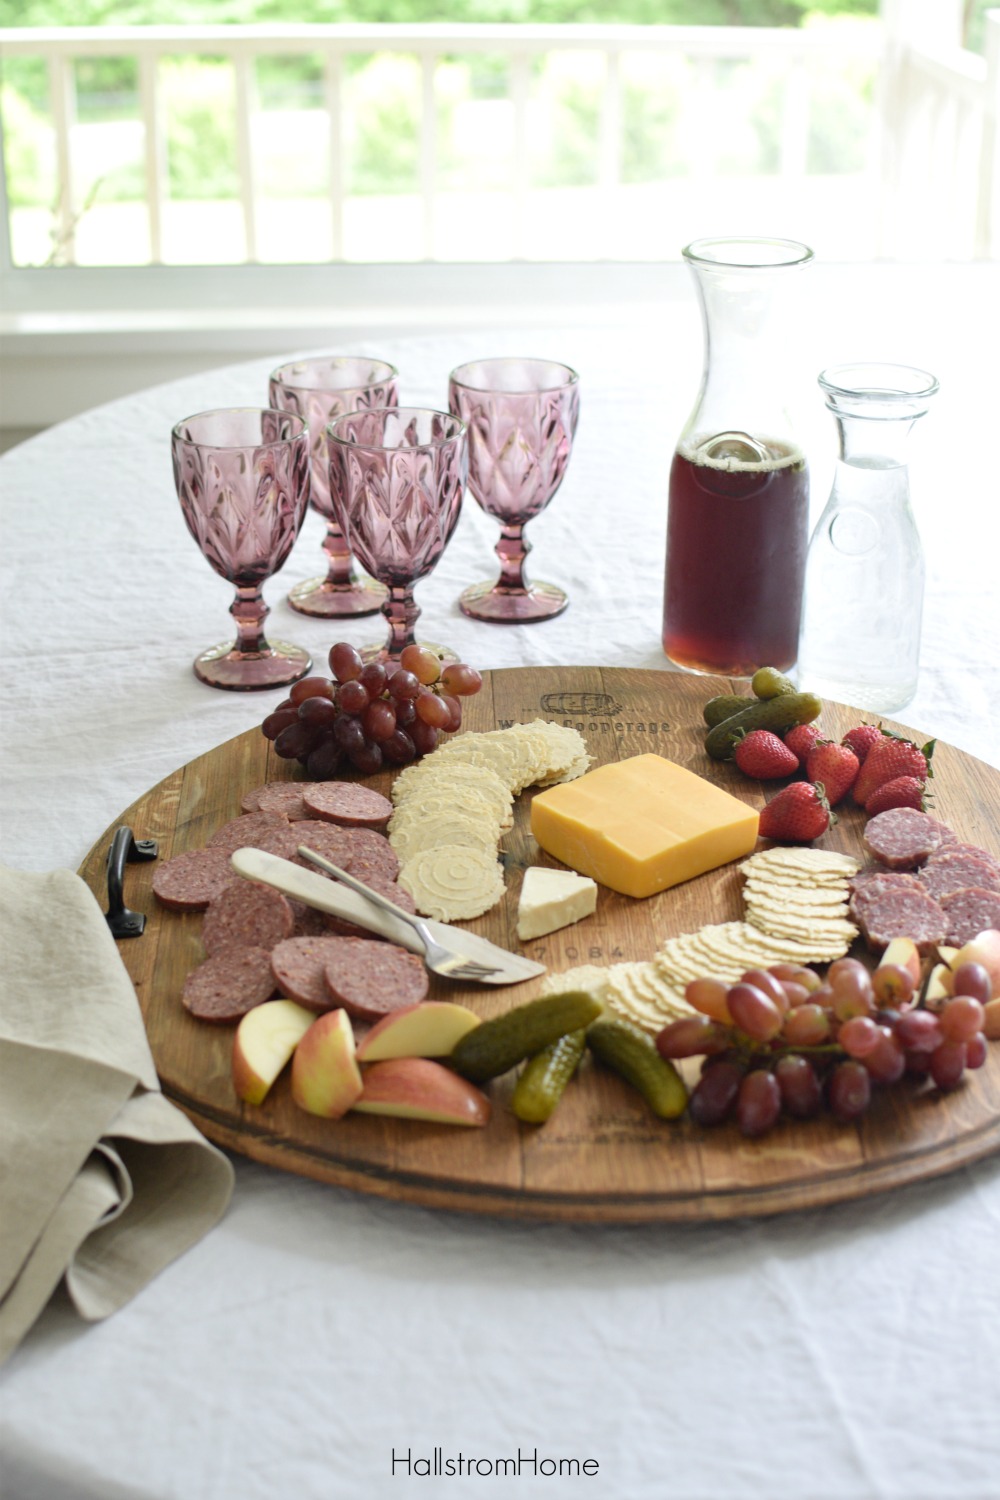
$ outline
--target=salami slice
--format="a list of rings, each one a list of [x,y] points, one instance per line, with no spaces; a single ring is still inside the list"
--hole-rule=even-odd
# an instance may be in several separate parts
[[[912,885],[880,886],[871,881],[852,898],[851,911],[870,949],[882,951],[894,937],[909,937],[921,952],[928,952],[946,939],[947,921],[940,905],[915,880]]]
[[[308,787],[304,794],[304,803],[309,815],[350,827],[381,828],[386,825],[393,811],[392,803],[388,799],[372,789],[354,782],[327,781]]]
[[[991,929],[1000,929],[1000,892],[974,886],[956,891],[941,898],[940,905],[947,923],[946,944],[959,948],[982,932]]]
[[[290,860],[294,859],[300,838],[297,831],[301,826],[299,822],[292,823],[282,817],[280,825],[261,835],[253,846],[276,856]]]
[[[237,879],[232,869],[228,852],[218,849],[199,849],[176,855],[158,867],[153,875],[152,888],[158,900],[167,908],[178,911],[199,911],[207,908],[211,900],[222,892],[226,886]]]
[[[282,816],[293,822],[309,818],[311,814],[306,810],[304,803],[304,793],[313,784],[297,782],[276,783],[262,790],[259,797],[259,810]]]
[[[346,829],[350,839],[350,856],[349,871],[366,882],[371,874],[381,873],[384,879],[395,881],[399,873],[400,863],[398,856],[385,836],[372,830],[361,828]]]
[[[973,856],[987,863],[1000,874],[1000,858],[983,848],[966,842],[960,842],[955,838],[951,843],[946,843],[929,857],[928,864],[935,863],[946,856],[950,856],[958,854]]]
[[[300,844],[309,847],[344,869],[349,867],[353,847],[350,831],[328,822],[310,818],[289,825],[294,837],[294,847],[290,857],[294,862],[320,874],[326,873],[297,853]]]
[[[911,870],[919,867],[944,841],[941,823],[918,810],[909,808],[893,808],[879,814],[869,820],[865,828],[863,838],[865,846],[875,859],[888,868],[894,870]]]
[[[320,1012],[334,1008],[334,1003],[324,981],[324,967],[332,952],[330,945],[336,945],[344,940],[338,937],[325,935],[293,937],[277,944],[270,954],[271,970],[281,994],[296,1001],[308,1009]]]
[[[260,799],[263,794],[272,790],[279,790],[290,786],[301,787],[301,783],[284,780],[268,782],[250,789],[241,797],[241,809],[244,814],[255,813],[261,810]]]
[[[218,1024],[237,1021],[251,1009],[269,999],[275,993],[275,983],[268,952],[263,948],[252,947],[240,949],[229,949],[210,957],[187,975],[182,992],[182,1002],[189,1012],[200,1019]]]
[[[229,854],[242,847],[262,847],[261,839],[287,828],[287,819],[275,813],[257,812],[240,816],[223,825],[208,839],[206,848],[223,849]]]
[[[976,852],[966,852],[965,848],[955,845],[942,850],[926,863],[920,872],[919,879],[928,891],[938,900],[962,889],[974,887],[1000,892],[1000,870],[993,861]]]
[[[233,882],[209,903],[202,926],[202,941],[207,953],[211,956],[231,948],[259,947],[269,951],[279,942],[294,935],[294,917],[291,905],[282,893],[269,886],[240,879]]]
[[[336,946],[330,949],[324,972],[326,986],[335,1003],[341,1004],[350,1016],[366,1020],[376,1020],[392,1011],[410,1006],[423,1000],[428,993],[428,978],[426,968],[419,957],[393,944],[350,937],[331,939]]]

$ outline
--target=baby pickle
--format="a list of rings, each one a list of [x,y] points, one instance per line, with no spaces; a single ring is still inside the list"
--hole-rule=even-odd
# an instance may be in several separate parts
[[[503,1015],[483,1022],[459,1040],[449,1057],[451,1065],[470,1081],[480,1083],[502,1074],[523,1060],[541,1051],[566,1034],[586,1027],[604,1012],[601,1002],[585,991],[575,990],[526,1002]]]
[[[688,1097],[686,1085],[673,1064],[659,1054],[651,1037],[631,1022],[617,1019],[603,1019],[590,1026],[587,1032],[587,1044],[599,1059],[636,1088],[656,1115],[665,1119],[675,1119],[685,1111]]]
[[[541,1124],[550,1118],[566,1087],[576,1071],[586,1046],[586,1030],[581,1029],[564,1035],[528,1060],[515,1087],[511,1101],[511,1108],[516,1117],[526,1123]]]
[[[797,692],[796,685],[786,676],[773,667],[765,666],[758,669],[752,678],[751,685],[753,693],[760,699],[770,699],[781,694]]]
[[[731,758],[736,740],[756,729],[767,729],[781,735],[796,725],[809,723],[818,718],[822,710],[822,702],[814,693],[780,693],[773,698],[749,700],[748,705],[710,730],[705,740],[705,749],[712,758],[721,760]]]
[[[726,694],[714,697],[706,702],[703,708],[703,717],[706,725],[710,728],[723,721],[727,718],[740,711],[754,701],[746,696]]]

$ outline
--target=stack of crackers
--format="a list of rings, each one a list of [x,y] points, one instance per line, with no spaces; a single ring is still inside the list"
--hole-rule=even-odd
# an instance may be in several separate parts
[[[850,878],[859,867],[852,857],[828,850],[776,846],[749,857],[738,866],[745,877],[745,920],[714,924],[666,940],[652,960],[623,963],[606,967],[585,965],[545,979],[543,994],[581,987],[597,994],[608,1009],[654,1032],[673,1020],[694,1013],[684,996],[687,982],[708,976],[732,985],[749,969],[784,962],[806,964],[831,961],[846,954],[859,931],[846,917]]]
[[[538,719],[531,724],[457,736],[396,776],[391,794],[395,809],[388,825],[389,840],[400,860],[399,882],[410,892],[419,912],[443,921],[468,919],[489,910],[504,896],[505,886],[497,849],[500,837],[513,824],[512,801],[528,785],[546,786],[580,777],[592,762],[581,735],[574,729]]]

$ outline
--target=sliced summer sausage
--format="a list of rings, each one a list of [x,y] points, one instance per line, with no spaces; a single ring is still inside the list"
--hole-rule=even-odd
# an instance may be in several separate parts
[[[386,825],[393,811],[392,803],[381,794],[368,787],[352,782],[329,781],[315,784],[305,790],[303,801],[309,815],[352,827],[382,828]]]
[[[947,921],[941,905],[915,881],[888,885],[888,878],[884,883],[868,882],[852,896],[850,911],[870,948],[880,952],[895,937],[909,937],[921,952],[929,952],[935,946],[945,941]]]
[[[948,925],[945,940],[949,946],[960,947],[980,933],[989,929],[1000,929],[1000,893],[980,887],[969,887],[941,897],[940,904]]]
[[[301,936],[288,939],[277,944],[270,954],[271,971],[281,994],[311,1010],[321,1012],[334,1008],[334,1002],[325,984],[324,967],[332,952],[330,945],[336,945],[345,939],[333,936]]]
[[[256,812],[242,815],[221,826],[207,841],[207,848],[222,849],[230,853],[242,847],[264,847],[260,840],[285,832],[289,820],[275,813]]]
[[[187,975],[182,992],[182,1002],[190,1013],[200,1019],[218,1024],[237,1021],[251,1009],[269,999],[275,993],[275,980],[271,969],[269,953],[264,948],[251,947],[240,949],[230,948],[207,959]]]
[[[206,909],[212,899],[237,878],[231,866],[228,852],[218,849],[199,849],[176,855],[159,866],[154,873],[152,883],[153,892],[162,905],[175,911],[197,911]]]
[[[967,852],[954,846],[941,851],[928,861],[920,871],[919,878],[929,892],[938,900],[964,888],[975,887],[1000,892],[1000,869],[992,860],[977,852]]]
[[[376,1020],[392,1011],[410,1006],[425,999],[428,991],[428,978],[425,966],[419,957],[393,944],[352,937],[342,937],[330,940],[337,946],[331,948],[324,969],[325,983],[334,1003],[340,1004],[351,1016],[366,1020]]]
[[[919,867],[944,841],[943,824],[914,808],[893,808],[879,814],[869,820],[864,830],[863,839],[866,848],[879,863],[892,870],[911,870]]]
[[[202,941],[207,953],[213,955],[233,947],[258,947],[269,951],[279,942],[292,936],[294,929],[294,916],[291,904],[283,894],[270,886],[239,879],[229,885],[209,903],[202,926]]]

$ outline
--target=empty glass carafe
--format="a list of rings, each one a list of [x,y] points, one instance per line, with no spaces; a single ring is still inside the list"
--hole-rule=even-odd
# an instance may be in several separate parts
[[[830,368],[818,378],[838,425],[840,449],[831,495],[811,537],[807,562],[799,668],[801,681],[812,691],[876,713],[891,713],[907,704],[915,694],[918,678],[924,583],[924,554],[911,506],[906,450],[912,423],[925,414],[939,384],[934,376],[922,370],[893,364],[855,364]]]

